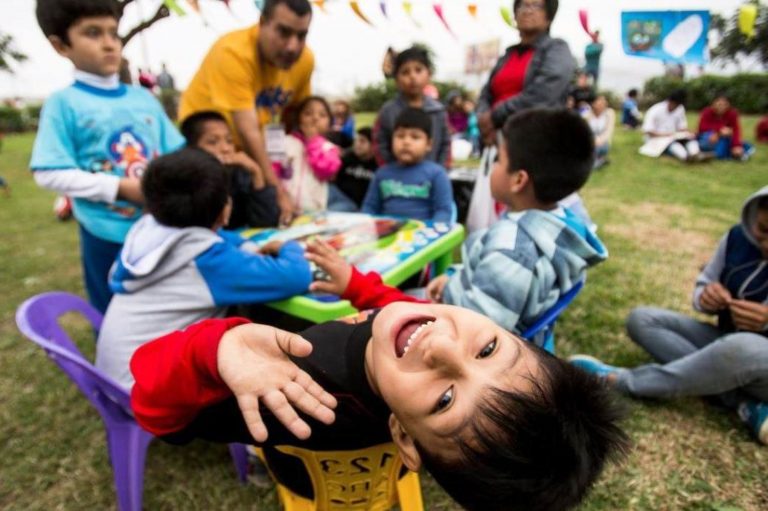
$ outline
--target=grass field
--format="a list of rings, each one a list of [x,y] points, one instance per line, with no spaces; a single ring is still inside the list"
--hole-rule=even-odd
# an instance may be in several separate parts
[[[35,187],[27,168],[33,135],[7,136],[0,158],[0,174],[12,184],[11,197],[0,196],[0,262],[0,498],[0,510],[78,510],[115,509],[115,499],[102,426],[95,411],[36,346],[21,337],[14,324],[14,310],[25,298],[47,290],[65,290],[83,295],[75,222],[58,223],[50,210],[54,195]],[[593,175],[582,195],[611,254],[608,261],[590,271],[588,285],[558,324],[558,353],[564,356],[579,352],[591,353],[617,364],[635,365],[650,359],[628,339],[623,327],[624,318],[634,305],[653,304],[690,313],[689,297],[698,268],[709,258],[721,234],[737,220],[743,198],[768,182],[768,147],[762,147],[751,163],[713,163],[692,167],[667,159],[651,160],[637,155],[641,134],[617,129],[611,165]],[[635,446],[623,465],[610,468],[584,504],[582,510],[666,510],[755,511],[768,509],[768,448],[757,445],[732,413],[714,409],[696,398],[663,402],[626,401],[631,413],[626,425]],[[274,492],[237,484],[226,446],[197,442],[183,449],[156,443],[149,448],[143,506],[148,510],[277,509]],[[426,475],[422,478],[429,510],[457,509]],[[93,353],[92,334],[80,321],[68,321],[86,353]],[[745,119],[745,133],[753,133],[755,118]]]

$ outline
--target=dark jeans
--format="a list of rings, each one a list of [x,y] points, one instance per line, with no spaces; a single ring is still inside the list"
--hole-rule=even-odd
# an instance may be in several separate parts
[[[109,271],[123,244],[106,241],[91,234],[80,225],[79,232],[82,267],[86,289],[90,303],[103,314],[106,310],[113,293],[109,288],[108,279]]]

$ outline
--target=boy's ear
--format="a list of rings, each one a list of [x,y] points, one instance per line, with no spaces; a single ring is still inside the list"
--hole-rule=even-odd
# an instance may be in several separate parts
[[[55,35],[52,35],[48,37],[49,44],[50,43],[54,49],[59,55],[66,56],[65,53],[69,47],[60,37]]]
[[[515,171],[510,175],[509,182],[509,187],[511,192],[517,194],[523,192],[530,182],[530,177],[526,170],[521,169]]]
[[[398,450],[404,465],[410,470],[416,472],[421,468],[421,458],[417,450],[413,439],[404,429],[393,413],[389,418],[389,427],[392,438]]]

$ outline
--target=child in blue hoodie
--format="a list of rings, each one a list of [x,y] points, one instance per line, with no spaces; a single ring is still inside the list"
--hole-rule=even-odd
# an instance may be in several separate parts
[[[135,350],[145,343],[168,332],[184,328],[202,319],[223,316],[228,305],[265,302],[287,298],[306,291],[311,280],[311,273],[298,242],[288,242],[274,249],[274,256],[254,253],[239,235],[220,230],[227,222],[232,208],[226,172],[217,158],[201,150],[188,148],[153,160],[141,182],[148,212],[129,231],[124,245],[110,273],[110,286],[114,294],[104,318],[97,343],[96,366],[121,385],[130,388],[134,382],[129,370],[129,361]]]

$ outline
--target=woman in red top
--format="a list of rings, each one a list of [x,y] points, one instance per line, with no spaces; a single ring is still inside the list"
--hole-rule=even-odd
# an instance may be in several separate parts
[[[719,93],[714,99],[711,105],[702,110],[699,121],[698,138],[701,150],[714,152],[717,159],[746,159],[751,153],[751,145],[742,141],[738,110],[732,107],[728,97],[723,93]]]
[[[558,8],[558,0],[515,0],[513,5],[515,18],[521,39],[519,44],[509,47],[497,62],[480,94],[477,110],[479,127],[486,144],[492,145],[495,141],[495,131],[501,128],[508,117],[518,112],[535,107],[565,107],[569,86],[575,72],[575,63],[567,43],[560,39],[554,39],[549,36],[549,29]]]

